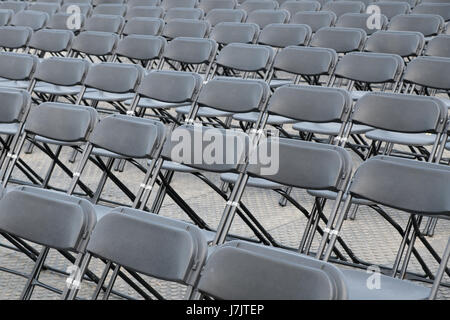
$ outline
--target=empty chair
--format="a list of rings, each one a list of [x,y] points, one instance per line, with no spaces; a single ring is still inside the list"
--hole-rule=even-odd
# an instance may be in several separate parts
[[[132,18],[126,22],[125,26],[122,33],[124,35],[130,35],[134,34],[141,35],[161,35],[164,25],[164,20],[157,18],[139,17],[135,17],[137,18]]]
[[[289,24],[269,24],[262,30],[258,38],[258,43],[275,47],[283,48],[289,46],[298,46],[305,45],[309,42],[312,32],[309,26],[305,25]]]
[[[218,9],[235,9],[237,6],[237,0],[201,0],[199,4],[199,8],[201,8],[207,15],[211,10]]]
[[[327,27],[323,27],[316,32],[312,37],[310,44],[310,46],[315,47],[319,47],[330,48],[334,49],[338,53],[346,53],[361,50],[366,38],[366,34],[364,30],[355,28],[351,28],[333,27],[335,28]]]
[[[56,13],[60,8],[60,4],[56,3],[51,3],[38,2],[34,3],[31,3],[27,8],[27,10],[31,10],[40,12],[44,12],[48,14],[50,16]]]
[[[172,19],[166,23],[165,27],[164,27],[162,35],[169,39],[173,39],[177,37],[192,37],[203,38],[207,36],[210,29],[210,25],[205,21],[200,20],[184,19]]]
[[[151,67],[151,62],[156,59],[160,59],[166,45],[166,41],[163,37],[157,36],[152,36],[144,35],[135,34],[125,37],[120,40],[114,53],[116,60],[120,62],[122,58],[126,58],[132,61],[140,61],[144,67]]]
[[[212,9],[206,14],[205,19],[212,27],[214,27],[218,24],[222,22],[234,22],[239,23],[243,22],[246,18],[246,13],[244,10],[240,9]]]
[[[409,57],[409,58],[420,55],[425,44],[425,40],[423,34],[419,32],[395,31],[378,31],[369,36],[364,47],[364,51],[372,52],[396,54],[402,57]]]
[[[126,18],[127,20],[138,17],[158,18],[162,18],[164,14],[164,10],[162,7],[144,6],[135,6],[137,7],[132,7],[127,10]]]
[[[450,58],[450,35],[438,35],[429,41],[425,50],[424,55],[433,56],[445,57]]]
[[[107,32],[83,31],[79,35],[75,37],[71,48],[71,52],[70,56],[75,57],[82,56],[93,57],[98,57],[101,61],[105,61],[113,54],[119,40],[119,36],[116,34]],[[92,57],[91,60],[93,62]]]
[[[0,52],[0,87],[10,87],[23,89],[27,89],[29,86],[29,81],[32,77],[39,59],[35,56],[27,54],[6,52]]]
[[[409,13],[410,9],[410,6],[408,2],[400,1],[380,1],[375,4],[380,8],[380,12],[390,20],[391,19],[396,15],[405,14]]]
[[[4,26],[9,24],[11,19],[14,14],[15,13],[11,10],[7,9],[0,9],[0,26]]]
[[[17,13],[12,17],[11,21],[11,25],[16,26],[21,26],[30,27],[34,31],[41,29],[45,27],[49,19],[49,15],[46,13],[37,11],[27,10],[25,11],[21,11]]]
[[[225,22],[221,22],[214,27],[211,33],[210,38],[215,40],[218,44],[225,45],[232,43],[254,43],[259,35],[259,27],[255,24],[245,23]]]
[[[449,21],[450,19],[450,3],[446,2],[448,3],[422,3],[416,6],[412,11],[412,13],[417,14],[433,14],[440,15],[444,20],[445,21]]]
[[[382,15],[379,16],[380,21],[380,25],[376,27],[368,27],[367,21],[372,14],[366,13],[348,13],[341,15],[338,19],[336,23],[336,27],[356,28],[363,29],[368,36],[377,31],[385,29],[388,23],[388,20],[386,16]]]
[[[96,218],[92,205],[86,200],[65,195],[57,192],[29,187],[17,187],[6,194],[0,202],[0,227],[2,231],[43,246],[31,272],[27,277],[27,281],[20,298],[24,300],[30,300],[36,285],[46,287],[39,281],[39,277],[50,249],[55,249],[75,252],[78,256],[74,266],[79,268],[84,257],[85,249],[92,231],[96,223]],[[39,221],[39,227],[37,227],[35,218]]]
[[[26,9],[28,5],[28,2],[22,1],[1,1],[0,4],[0,9],[12,10],[15,13],[17,13]]]
[[[278,23],[279,24],[287,23],[290,19],[289,12],[283,9],[277,10],[255,10],[249,13],[246,22],[249,23],[254,23],[258,25],[261,29],[270,24]]]
[[[1,26],[0,29],[0,47],[8,49],[19,49],[24,48],[27,46],[30,39],[33,31],[30,27],[26,27]]]
[[[388,30],[399,31],[414,31],[421,32],[425,37],[432,36],[438,34],[443,30],[444,26],[444,21],[442,17],[438,15],[424,14],[411,14],[409,15],[398,15],[392,18],[388,27]]]
[[[329,27],[335,24],[337,17],[333,12],[327,11],[320,11],[316,12],[297,12],[294,17],[291,18],[291,23],[301,24],[305,24],[309,26],[312,30],[312,32],[317,32],[321,28],[325,27]]]
[[[33,34],[28,45],[30,49],[33,49],[37,51],[42,58],[46,52],[52,53],[56,53],[69,52],[71,47],[74,35],[72,31],[68,30],[62,30],[42,29],[33,33]]]
[[[66,0],[64,4],[60,9],[59,13],[64,13],[71,14],[79,12],[84,16],[86,17],[91,15],[93,9],[91,4],[89,3],[67,3],[67,1]]]
[[[78,32],[79,30],[83,28],[85,20],[85,15],[81,14],[79,18],[79,24],[75,23],[77,22],[72,23],[68,23],[70,20],[72,14],[70,13],[58,12],[50,17],[49,21],[46,28],[53,29],[66,30],[70,30],[74,32]]]
[[[199,0],[162,0],[161,5],[162,8],[166,11],[172,8],[193,8],[197,5],[198,1]]]
[[[123,27],[124,23],[124,18],[120,16],[110,15],[104,15],[96,14],[98,15],[93,15],[86,20],[83,30],[88,31],[110,32],[111,33],[120,33]]]
[[[172,19],[188,19],[199,20],[203,18],[204,14],[203,10],[198,8],[172,8],[168,10],[167,10],[164,16],[164,20],[169,21]]]
[[[317,11],[320,9],[321,5],[319,2],[311,0],[307,0],[303,1],[286,1],[281,4],[280,8],[289,11],[291,17],[293,17],[297,12],[310,11]]]
[[[247,0],[240,5],[239,8],[245,10],[249,15],[252,11],[259,10],[273,10],[278,8],[279,6],[278,2],[274,1],[267,1],[251,0]]]
[[[338,18],[342,15],[346,13],[362,13],[365,9],[365,4],[359,1],[329,1],[323,6],[322,10],[334,12]]]
[[[93,14],[118,15],[121,16],[125,16],[127,7],[121,4],[102,4],[97,6],[93,9]]]

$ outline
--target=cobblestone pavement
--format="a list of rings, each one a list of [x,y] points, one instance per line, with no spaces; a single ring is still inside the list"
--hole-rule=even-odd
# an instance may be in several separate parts
[[[343,226],[342,237],[348,244],[356,256],[367,262],[388,266],[392,265],[401,239],[398,234],[378,213],[367,207],[360,207],[355,220],[346,220]],[[291,204],[281,208],[278,204],[279,196],[272,191],[251,188],[247,188],[242,200],[262,223],[281,244],[293,247],[298,246],[306,220]],[[213,192],[194,175],[178,173],[174,177],[172,186],[200,216],[212,226],[217,226],[225,203],[223,199]],[[31,272],[32,261],[23,254],[0,246],[0,267],[11,268],[24,273]],[[0,272],[0,299],[18,299],[26,279],[6,272]],[[166,299],[178,299],[183,298],[185,288],[181,285],[150,279],[149,281]],[[442,255],[449,233],[450,221],[440,221],[434,237],[427,238],[438,253]],[[21,156],[24,160],[43,176],[49,165],[48,157],[35,148],[34,153]],[[135,192],[143,176],[141,172],[128,163],[124,172],[115,174]],[[165,200],[160,214],[169,217],[188,220],[187,216],[168,196]],[[47,270],[42,273],[40,281],[60,289],[64,288],[66,276]],[[104,198],[129,204],[121,191],[109,180],[102,195]],[[70,264],[58,252],[51,252],[46,265],[65,271]],[[94,165],[89,164],[81,177],[93,189],[101,173]],[[51,181],[51,186],[63,188],[68,186],[69,178],[57,167]],[[311,208],[313,198],[302,190],[293,190],[293,197],[307,209]],[[231,230],[233,234],[252,237],[252,233],[239,218],[236,218]],[[438,265],[419,240],[416,246],[434,273]],[[56,293],[37,287],[34,292],[32,299],[58,299]],[[135,291],[120,279],[116,283],[115,290],[133,297],[139,298]],[[409,216],[405,213],[386,209],[390,216],[404,227]],[[79,298],[89,298],[95,288],[94,284],[85,281],[82,285]],[[104,264],[96,258],[91,263],[91,270],[100,275]],[[413,256],[408,271],[421,273],[421,267]],[[438,299],[450,299],[450,288],[441,288]],[[74,166],[67,161],[72,151],[63,149],[61,158],[70,168]],[[218,176],[213,174],[205,174],[219,186]],[[12,177],[19,179],[24,179],[23,175],[16,169]],[[0,238],[0,243],[7,244],[6,239]],[[331,205],[325,207],[325,213],[329,212]],[[121,299],[116,295],[112,295],[111,299]],[[314,240],[313,251],[317,244],[317,239]],[[355,166],[360,161],[355,157]],[[444,281],[450,282],[447,276]]]

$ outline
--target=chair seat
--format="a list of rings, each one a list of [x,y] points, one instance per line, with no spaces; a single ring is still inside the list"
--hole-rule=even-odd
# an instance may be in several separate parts
[[[95,213],[97,217],[97,221],[98,221],[104,216],[113,210],[113,209],[114,208],[103,205],[96,204],[95,206],[94,204]]]
[[[304,122],[300,122],[293,125],[293,129],[298,131],[314,133],[334,136],[338,134],[340,129],[341,125],[340,123],[322,123]],[[352,126],[351,134],[359,134],[366,133],[374,128],[368,126],[356,124]]]
[[[81,88],[81,86],[63,86],[55,85],[47,83],[37,84],[34,90],[36,92],[45,94],[49,94],[59,96],[76,95],[80,92]]]
[[[449,150],[450,150],[450,143],[447,143],[445,146],[446,149]]]
[[[152,99],[146,98],[140,98],[138,105],[138,107],[144,108],[163,109],[168,109],[176,107],[187,106],[185,105],[190,106],[190,103],[168,103]],[[130,106],[133,100],[129,99],[124,102],[125,105]]]
[[[93,148],[91,155],[92,153],[92,155],[108,157],[108,158],[125,159],[129,159],[129,157],[124,156],[107,150],[102,148]]]
[[[337,196],[337,193],[332,191],[326,190],[307,190],[308,194],[315,197],[324,198],[330,200],[335,200]],[[363,199],[353,198],[352,201],[353,204],[364,205],[369,205],[373,204],[373,202]],[[343,200],[345,201],[347,197],[344,193]]]
[[[274,89],[282,86],[288,84],[292,84],[293,82],[292,80],[288,79],[274,79],[270,81],[270,87]]]
[[[358,100],[367,93],[369,92],[367,91],[352,91],[351,94],[352,99],[354,100]]]
[[[252,187],[266,189],[279,189],[284,187],[283,185],[261,178],[259,178],[249,177],[247,184],[248,187]],[[220,175],[220,179],[223,181],[227,183],[233,184],[237,181],[238,175],[233,173],[224,173]]]
[[[383,275],[380,275],[380,285],[378,290],[377,288],[369,289],[367,284],[369,277],[374,276],[374,274],[363,271],[347,269],[341,269],[344,275],[348,290],[350,300],[420,300],[427,299],[430,293],[430,289],[406,280],[402,280]]]
[[[4,124],[0,124],[0,134],[11,135],[15,135],[17,132],[19,128],[19,124],[17,123],[6,123]]]
[[[27,89],[29,85],[29,82],[27,81],[18,81],[14,80],[0,79],[0,87],[13,88],[23,89]]]
[[[258,112],[250,112],[248,113],[234,114],[233,119],[240,121],[255,123],[257,121],[259,114]],[[269,115],[267,122],[267,124],[272,125],[279,125],[291,123],[295,123],[295,120],[286,117],[275,115]]]
[[[435,97],[437,98],[443,102],[447,107],[448,108],[450,109],[450,99],[446,98]]]
[[[420,133],[403,133],[388,131],[378,129],[366,133],[366,137],[371,140],[390,142],[392,143],[399,144],[417,146],[433,145],[436,139],[436,135],[432,134]]]
[[[198,117],[226,117],[234,115],[232,114],[234,113],[222,111],[207,107],[200,107],[197,114]],[[175,109],[177,113],[184,114],[188,114],[191,108],[190,104],[189,106],[185,106],[179,107]]]
[[[117,101],[117,102],[126,100],[131,99],[134,97],[134,93],[113,93],[96,90],[92,90],[94,91],[87,91],[82,98],[90,100],[103,101],[112,102]]]
[[[36,135],[34,139],[36,141],[48,144],[66,146],[80,146],[84,144],[85,142],[80,141],[72,142],[51,139]]]
[[[189,173],[193,173],[200,172],[200,170],[175,162],[167,160],[164,160],[162,167],[163,170],[168,170],[178,172]],[[151,160],[148,162],[150,163],[153,161]]]

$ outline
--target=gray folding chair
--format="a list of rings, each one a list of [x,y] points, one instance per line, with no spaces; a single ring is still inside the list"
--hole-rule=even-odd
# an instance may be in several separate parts
[[[94,8],[92,14],[96,15],[97,14],[112,15],[125,16],[126,14],[127,8],[125,5],[121,4],[100,4]]]
[[[123,17],[115,15],[96,14],[89,17],[86,21],[82,31],[93,31],[102,32],[117,33],[117,34],[121,33],[125,21]]]
[[[60,4],[56,3],[34,2],[36,3],[31,3],[28,5],[27,10],[31,10],[40,12],[44,12],[51,16],[60,10]]]
[[[241,23],[245,21],[246,17],[247,16],[245,11],[241,9],[212,9],[206,14],[205,19],[213,28],[218,24],[224,22],[228,22]]]
[[[88,31],[83,31],[74,38],[69,57],[77,57],[86,58],[93,63],[95,62],[94,57],[102,61],[106,61],[110,60],[117,46],[119,40],[119,36],[117,34],[108,32]]]
[[[255,24],[246,23],[230,22],[221,22],[214,27],[211,33],[210,38],[214,40],[222,46],[227,45],[233,43],[255,43],[257,38],[259,34],[259,26]]]
[[[178,283],[187,286],[186,299],[190,298],[196,294],[195,289],[201,269],[207,256],[208,250],[207,242],[202,233],[196,226],[188,223],[151,214],[141,211],[120,207],[115,209],[99,220],[88,246],[89,255],[109,260],[114,270],[107,286],[112,289],[116,280],[120,268],[134,270],[141,274],[162,280]],[[106,268],[98,286],[102,286],[109,272],[110,267]],[[111,291],[107,291],[103,297],[104,300],[108,298]],[[142,252],[142,247],[146,248]],[[94,294],[93,299],[97,298]],[[68,298],[74,298],[74,295]]]
[[[1,1],[0,4],[0,9],[12,10],[15,13],[17,13],[26,9],[28,5],[28,2],[22,1]]]
[[[445,21],[449,21],[450,19],[450,3],[446,3],[442,2],[444,3],[422,3],[416,6],[412,11],[413,14],[433,14],[440,15],[444,20]]]
[[[208,22],[203,20],[181,19],[172,19],[165,24],[162,35],[169,39],[173,39],[177,37],[187,37],[204,38],[208,35],[210,30],[210,26]]]
[[[162,7],[150,6],[133,6],[127,10],[126,19],[126,20],[130,20],[130,19],[139,17],[152,18],[162,18],[164,14],[164,10]]]
[[[164,22],[162,19],[158,18],[139,17],[135,17],[127,21],[123,30],[122,35],[140,35],[155,36],[159,36],[162,32],[164,26]]]
[[[279,24],[289,23],[290,15],[288,11],[283,9],[272,10],[270,9],[264,10],[260,10],[255,10],[249,13],[246,20],[247,23],[254,23],[258,25],[262,29],[268,25],[276,23]]]
[[[291,20],[291,23],[300,24],[305,24],[311,27],[313,33],[317,32],[320,29],[324,27],[329,27],[335,24],[336,20],[336,15],[332,12],[328,11],[324,11],[312,12],[306,11],[304,12],[297,12]]]
[[[27,46],[33,32],[31,28],[27,27],[5,26],[0,26],[0,47],[7,50],[12,50],[10,51],[21,49],[25,49]]]
[[[33,33],[30,40],[28,44],[28,48],[34,50],[34,54],[35,54],[42,58],[47,53],[54,55],[67,55],[70,51],[74,37],[73,31],[66,30],[42,29]]]
[[[237,5],[237,0],[203,0],[199,2],[199,7],[203,10],[205,14],[208,14],[211,10],[218,9],[236,9]]]
[[[29,27],[34,31],[41,29],[45,27],[49,19],[49,15],[47,13],[43,12],[28,10],[20,11],[13,16],[10,23],[12,26],[16,26]]]
[[[26,275],[26,284],[19,299],[26,300],[31,299],[35,286],[48,288],[48,286],[40,281],[39,277],[50,249],[62,250],[74,252],[78,255],[73,267],[79,268],[84,260],[85,250],[91,233],[96,223],[96,217],[92,206],[88,201],[52,191],[38,189],[30,187],[18,187],[6,193],[0,201],[0,227],[2,231],[28,241],[41,245],[41,249],[30,274]],[[69,278],[70,284],[75,286],[77,280]],[[53,289],[57,294],[61,291]],[[65,291],[69,290],[67,286]]]
[[[323,27],[315,32],[310,42],[310,47],[318,47],[329,48],[333,49],[338,53],[348,53],[354,51],[360,51],[362,48],[366,39],[366,32],[362,29],[353,28],[331,27]]]
[[[338,19],[336,23],[336,27],[355,28],[363,29],[368,36],[379,30],[385,29],[388,23],[387,17],[381,14],[379,17],[380,21],[380,25],[376,27],[368,27],[367,22],[371,15],[370,13],[345,13],[338,17]]]
[[[395,54],[408,59],[421,55],[422,52],[425,45],[425,39],[422,33],[418,32],[398,31],[378,31],[369,36],[365,44],[363,51],[371,52]]]
[[[283,2],[280,6],[280,8],[289,11],[291,17],[294,17],[297,12],[312,11],[316,11],[320,10],[321,5],[320,2],[319,2],[312,0],[306,0],[302,1],[287,1]]]
[[[420,32],[426,37],[434,36],[440,33],[444,30],[444,21],[442,17],[438,15],[426,14],[401,14],[392,18],[388,26],[388,30],[399,31],[413,31]]]
[[[198,0],[162,0],[161,3],[161,7],[166,11],[172,8],[193,8],[197,6]]]
[[[273,23],[275,24],[270,24],[263,28],[258,38],[257,44],[268,45],[277,48],[284,48],[288,46],[304,46],[308,44],[311,36],[312,31],[310,27],[306,25],[290,24],[285,24]]]
[[[172,8],[168,10],[167,10],[164,15],[164,19],[165,21],[169,21],[173,19],[187,19],[198,20],[202,20],[204,16],[204,13],[202,9],[198,8]]]
[[[423,55],[432,56],[445,57],[450,58],[450,35],[438,35],[429,41],[426,48]]]
[[[59,12],[51,16],[47,25],[47,28],[51,29],[66,30],[70,30],[74,32],[74,33],[78,33],[83,27],[86,19],[86,15],[82,13],[80,15],[80,23],[79,25],[73,24],[68,24],[68,20],[69,21],[72,14],[61,10],[61,12]]]
[[[278,8],[279,6],[278,2],[274,1],[269,1],[249,0],[245,0],[238,8],[246,11],[248,16],[252,11],[259,10],[274,10]]]
[[[383,1],[378,1],[376,4],[380,10],[381,14],[382,14],[388,18],[388,20],[391,20],[394,16],[402,14],[406,14],[410,12],[410,5],[408,2],[402,1],[385,1],[381,0]]]
[[[162,37],[158,36],[153,36],[134,34],[126,37],[119,41],[117,48],[114,53],[112,61],[122,62],[126,59],[134,63],[141,63],[142,66],[148,69],[152,67],[152,63],[161,59],[162,55],[167,44],[166,40]]]
[[[91,4],[89,0],[85,3],[81,3],[82,0],[72,0],[75,2],[71,3],[66,0],[60,10],[59,13],[67,13],[72,14],[74,10],[73,9],[77,10],[79,9],[81,15],[87,17],[91,15],[93,9]],[[75,6],[77,7],[72,7]]]
[[[36,68],[38,62],[38,58],[32,55],[20,53],[4,52],[0,52],[0,87],[14,88],[21,89],[27,89],[30,85],[29,80],[31,80],[33,74]]]
[[[0,9],[0,26],[4,26],[9,24],[11,19],[14,14],[14,11],[7,9]]]
[[[335,13],[338,18],[342,15],[348,13],[360,13],[364,12],[365,8],[365,6],[363,2],[359,1],[328,1],[322,8],[322,10],[326,11],[330,11],[334,13]]]

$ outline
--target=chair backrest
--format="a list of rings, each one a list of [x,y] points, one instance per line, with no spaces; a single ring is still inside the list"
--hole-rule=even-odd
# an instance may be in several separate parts
[[[426,55],[430,56],[434,56],[445,57],[450,58],[450,35],[438,35],[429,41],[424,53]]]
[[[115,209],[100,219],[91,237],[87,250],[94,255],[111,261],[149,276],[164,280],[176,282],[192,286],[196,283],[199,273],[207,255],[208,249],[207,242],[202,233],[196,226],[188,223],[133,209],[120,207]]]
[[[241,9],[212,9],[206,14],[205,19],[212,27],[214,27],[218,24],[224,22],[232,22],[239,23],[243,22],[246,18],[246,16],[247,16],[245,11]]]
[[[164,141],[165,135],[165,127],[161,122],[150,119],[114,114],[101,119],[96,125],[92,133],[89,138],[89,141],[92,145],[120,155],[132,158],[154,158],[158,149]]]
[[[23,26],[30,27],[34,31],[41,29],[45,27],[49,19],[49,15],[46,13],[37,11],[27,10],[25,11],[21,11],[15,14],[12,18],[10,24],[14,26]]]
[[[283,49],[279,52],[275,58],[273,66],[274,70],[279,70],[293,74],[300,75],[311,76],[330,75],[333,70],[338,58],[337,54],[333,49],[291,46]]]
[[[51,3],[38,2],[34,3],[30,3],[27,9],[27,10],[31,10],[35,11],[44,12],[48,14],[50,16],[56,13],[60,8],[60,4],[56,3]]]
[[[405,14],[409,13],[410,9],[410,5],[408,2],[402,1],[385,1],[383,0],[376,3],[376,4],[380,10],[381,14],[385,15],[389,20],[393,18],[395,16],[401,14]]]
[[[30,80],[36,68],[38,62],[38,58],[36,56],[27,54],[20,53],[4,52],[0,52],[0,77],[5,78],[11,80]]]
[[[86,77],[90,65],[88,61],[81,59],[53,57],[41,60],[38,64],[34,76],[36,80],[63,86],[68,86],[81,85]]]
[[[167,44],[166,40],[160,36],[151,36],[134,34],[125,37],[121,40],[120,40],[114,53],[118,56],[126,57],[131,59],[135,59],[145,61],[157,59],[161,57],[163,51]]]
[[[91,15],[93,9],[91,4],[90,3],[77,3],[77,1],[80,2],[83,0],[73,0],[76,2],[72,3],[65,1],[59,12],[60,13],[72,14],[76,12],[78,12],[82,15],[86,17]]]
[[[33,32],[32,28],[26,27],[1,26],[0,29],[0,47],[4,48],[15,49],[22,48],[26,47],[30,39]]]
[[[368,38],[364,47],[364,51],[372,52],[398,54],[402,57],[411,57],[420,55],[423,49],[425,43],[425,39],[422,33],[418,32],[396,31],[377,31]]]
[[[366,38],[366,34],[364,30],[355,28],[329,27],[323,27],[316,32],[312,37],[310,44],[310,46],[315,47],[319,47],[330,48],[334,49],[338,53],[345,53],[355,51],[359,51],[364,44]]]
[[[348,294],[344,276],[340,270],[332,264],[282,249],[270,247],[239,241],[232,241],[216,248],[208,259],[202,272],[198,287],[200,292],[216,299],[235,299],[244,300],[248,299],[263,300],[336,300],[347,299]]]
[[[84,83],[85,86],[89,88],[93,88],[108,92],[121,93],[132,92],[138,86],[143,74],[143,68],[138,65],[121,63],[97,63],[99,64],[94,64],[90,67]]]
[[[89,201],[54,191],[37,188],[21,186],[15,188],[7,193],[0,201],[0,227],[3,231],[27,240],[53,248],[78,252],[84,252],[87,243],[90,235],[96,223],[96,218],[95,211],[92,205]]]
[[[224,22],[221,22],[215,26],[211,33],[210,38],[215,40],[217,43],[225,45],[233,43],[254,43],[259,33],[259,26],[255,24],[251,23]]]
[[[184,64],[199,65],[205,63],[211,63],[215,57],[217,46],[216,42],[211,39],[196,38],[186,37],[178,37],[169,42],[163,54],[164,60],[169,60],[179,62]]]
[[[352,117],[352,122],[366,125],[385,130],[410,133],[425,133],[423,132],[435,133],[444,132],[447,118],[447,109],[444,103],[437,98],[413,95],[375,92],[371,92],[360,98],[356,103]]]
[[[16,90],[6,89],[0,88],[0,123],[13,123],[21,121],[29,105],[31,100],[30,95],[26,91],[22,90]]]
[[[388,23],[387,17],[381,14],[379,17],[380,23],[377,28],[369,26],[367,22],[372,14],[368,13],[345,13],[339,17],[336,23],[336,27],[356,28],[363,29],[368,36],[375,32],[381,29],[385,29]]]
[[[84,14],[80,14],[79,19],[79,25],[75,24],[76,23],[71,24],[67,23],[69,22],[72,15],[71,13],[59,12],[50,17],[49,22],[47,25],[47,28],[51,29],[66,30],[70,30],[74,32],[78,31],[83,28],[85,21],[85,16]]]
[[[104,4],[123,4],[127,1],[123,0],[92,0],[92,4],[95,6],[98,6]]]
[[[236,43],[232,43],[225,46],[220,52],[216,59],[216,64],[226,68],[242,71],[253,72],[269,69],[274,56],[274,50],[268,46],[250,44]]]
[[[237,6],[237,0],[201,0],[199,4],[199,8],[201,8],[207,15],[211,10],[218,9],[235,9]]]
[[[161,4],[161,0],[128,0],[127,3],[127,7],[130,8],[137,6],[158,6]]]
[[[446,2],[448,3],[422,3],[416,6],[412,11],[412,13],[417,14],[415,13],[422,14],[433,14],[440,15],[444,20],[445,21],[449,21],[450,19],[450,3]]]
[[[69,30],[58,30],[46,29],[42,29],[33,33],[29,43],[29,47],[35,49],[40,50],[44,52],[52,52],[56,53],[59,52],[68,51],[71,47],[74,36],[73,32]]]
[[[32,106],[25,124],[25,133],[33,135],[38,135],[50,139],[68,142],[76,142],[85,141],[92,131],[97,119],[97,112],[93,108],[84,106],[62,103],[46,102],[36,106]]]
[[[276,23],[280,24],[281,23],[287,23],[290,18],[289,11],[282,9],[275,10],[267,9],[263,9],[259,10],[255,10],[249,13],[246,22],[250,23],[254,23],[258,25],[261,29],[270,24]]]
[[[312,12],[306,11],[304,12],[297,12],[291,20],[291,23],[301,24],[305,24],[311,27],[313,33],[321,28],[333,26],[337,18],[333,12],[328,11],[324,11]]]
[[[275,1],[267,1],[251,0],[247,0],[242,3],[239,7],[239,8],[245,10],[249,15],[252,11],[259,10],[273,10],[278,8],[279,4]]]
[[[203,38],[207,36],[210,30],[210,26],[208,22],[203,20],[181,19],[173,19],[168,21],[165,26],[163,30],[163,36],[170,39],[173,39],[177,37],[190,37]]]
[[[161,34],[164,26],[164,22],[162,19],[158,18],[139,17],[135,17],[127,21],[123,30],[123,35],[131,35],[135,34],[140,35],[147,35],[156,36]]]
[[[37,3],[55,3],[61,5],[63,1],[64,0],[36,0]]]
[[[100,56],[111,55],[114,51],[117,45],[120,37],[116,34],[107,32],[87,31],[82,32],[74,38],[72,46],[72,50],[76,52],[80,52],[89,55]]]
[[[128,8],[124,5],[120,4],[103,4],[96,6],[93,11],[93,14],[99,14],[112,15],[125,16],[127,9]]]
[[[306,25],[294,24],[280,24],[276,23],[267,25],[261,32],[258,39],[258,44],[268,45],[273,47],[277,47],[282,48],[289,46],[298,46],[305,45],[309,42],[312,32],[310,27]]]
[[[430,36],[435,35],[439,33],[443,30],[444,26],[444,21],[442,17],[438,15],[424,14],[413,14],[405,15],[401,14],[396,16],[392,18],[388,27],[388,30],[401,31],[412,31],[421,32],[425,36]]]
[[[22,1],[1,1],[0,4],[0,9],[4,9],[11,10],[15,13],[17,13],[26,9],[28,5],[28,2]]]
[[[450,171],[448,166],[437,164],[395,157],[383,156],[376,156],[364,162],[357,170],[354,176],[349,190],[352,196],[369,200],[390,207],[415,214],[436,214],[449,216],[450,210],[450,200],[448,196],[450,189]]]
[[[127,20],[134,18],[140,17],[155,18],[162,18],[163,14],[164,14],[164,10],[162,7],[146,6],[135,6],[128,9],[126,17]]]
[[[162,70],[149,72],[142,80],[136,91],[141,96],[169,103],[174,103],[191,102],[199,91],[203,80],[199,74],[187,72]]]
[[[125,21],[123,17],[114,15],[109,15],[97,14],[93,15],[86,20],[83,30],[88,31],[108,32],[115,33],[119,33],[122,29]]]
[[[279,156],[272,154],[271,170],[268,169],[268,165],[263,160],[251,158],[247,171],[250,176],[259,177],[288,186],[304,189],[340,191],[345,191],[352,172],[352,162],[350,154],[342,147],[325,144],[321,144],[293,139],[274,137],[270,137],[261,141],[251,155],[256,155],[266,154],[271,150]]]
[[[426,87],[431,88],[449,90],[450,88],[450,79],[447,75],[450,70],[450,58],[426,56],[426,57],[420,56],[411,61],[407,66],[402,81],[406,83],[415,84]]]
[[[359,1],[329,1],[324,5],[322,9],[325,11],[330,11],[335,13],[337,17],[339,17],[344,14],[347,13],[362,13],[365,9],[365,4]]]
[[[188,19],[199,20],[203,18],[204,14],[203,10],[199,8],[172,8],[168,10],[167,10],[164,16],[164,21],[169,21],[173,19]]]
[[[4,26],[9,24],[11,19],[14,14],[14,13],[12,10],[8,9],[0,9],[0,26]]]
[[[277,88],[270,98],[267,110],[271,114],[275,114],[299,121],[303,121],[320,123],[329,122],[346,122],[351,112],[352,100],[350,94],[345,90],[341,89],[315,86],[293,85],[286,85]]]
[[[291,17],[293,17],[297,12],[310,11],[318,11],[322,5],[318,2],[313,0],[309,1],[310,0],[306,0],[304,1],[286,1],[281,4],[280,8],[289,11]]]
[[[161,5],[162,8],[166,11],[172,8],[193,8],[197,5],[198,1],[199,0],[162,0]]]

